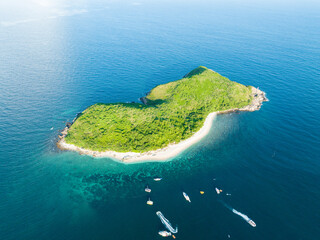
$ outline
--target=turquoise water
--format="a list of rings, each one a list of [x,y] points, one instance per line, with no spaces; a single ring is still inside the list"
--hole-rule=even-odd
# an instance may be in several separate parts
[[[72,1],[16,1],[1,3],[0,12],[0,201],[0,239],[161,239],[157,232],[164,229],[155,212],[159,209],[179,230],[176,239],[228,239],[228,235],[233,239],[318,239],[320,235],[320,158],[320,99],[320,49],[320,4],[298,1],[289,3],[217,2],[143,2],[105,3],[97,0],[89,3]],[[270,100],[258,112],[220,115],[215,120],[210,134],[200,142],[169,162],[125,165],[108,159],[96,159],[70,152],[61,152],[55,146],[58,131],[80,111],[97,102],[135,101],[156,85],[181,78],[185,73],[200,65],[204,65],[237,82],[260,87]],[[252,218],[258,226],[253,228],[224,205],[229,205]],[[147,195],[143,188],[148,182],[152,189],[151,196],[155,206],[146,206]],[[187,203],[182,196],[182,191],[189,193],[192,203]],[[163,176],[163,182],[153,182],[153,176]],[[213,187],[223,188],[223,193],[218,196]],[[204,195],[199,194],[200,190],[206,191]]]

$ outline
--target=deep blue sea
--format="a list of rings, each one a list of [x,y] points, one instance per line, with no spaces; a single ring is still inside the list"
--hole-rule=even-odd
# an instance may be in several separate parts
[[[150,240],[161,239],[157,231],[165,229],[154,212],[160,210],[178,230],[177,239],[190,240],[199,239],[310,240],[320,239],[320,3],[299,0],[283,2],[233,1],[174,1],[118,1],[13,0],[0,2],[0,239],[7,240]],[[157,85],[178,79],[200,65],[210,68],[234,81],[258,87],[266,92],[270,101],[263,104],[259,112],[220,115],[215,119],[210,134],[201,141],[169,162],[152,162],[126,165],[106,158],[94,158],[71,152],[60,152],[55,145],[58,133],[77,113],[98,102],[118,102],[135,101]],[[253,219],[258,227],[253,228],[239,216],[233,213],[228,207],[232,207]],[[143,191],[146,184],[150,186],[153,206],[145,205],[149,195]],[[188,192],[192,202],[186,202],[181,191]],[[164,179],[157,183],[151,179],[158,175]],[[217,196],[214,187],[222,188],[223,192]]]

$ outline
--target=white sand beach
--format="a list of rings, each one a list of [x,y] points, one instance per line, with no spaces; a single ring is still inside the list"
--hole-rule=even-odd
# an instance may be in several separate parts
[[[214,112],[208,115],[204,123],[203,127],[192,136],[191,137],[176,144],[171,144],[166,147],[157,150],[140,153],[132,152],[126,152],[124,153],[112,151],[99,152],[80,148],[76,146],[65,142],[64,138],[61,139],[58,144],[59,148],[63,150],[67,150],[76,151],[82,154],[90,155],[96,157],[106,157],[115,159],[125,163],[130,163],[152,161],[166,161],[176,156],[191,146],[199,141],[205,136],[209,133],[213,123],[213,121],[217,114],[218,113]]]

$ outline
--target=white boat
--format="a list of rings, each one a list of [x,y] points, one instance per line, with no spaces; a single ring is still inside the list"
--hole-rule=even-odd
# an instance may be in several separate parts
[[[150,186],[146,186],[145,191],[146,192],[150,193],[151,191],[152,190],[148,187]]]
[[[215,188],[217,194],[220,194],[220,190],[217,188]]]
[[[165,237],[167,237],[172,235],[171,232],[165,231],[160,231],[158,232],[160,236]]]
[[[189,202],[191,202],[191,201],[188,195],[184,192],[183,191],[183,195],[185,199]]]
[[[153,201],[151,201],[150,197],[147,202],[148,205],[153,205]]]
[[[256,223],[252,220],[251,219],[247,222],[253,227],[256,227]]]
[[[175,228],[177,229],[174,229],[169,221],[169,220],[166,219],[163,214],[159,211],[156,212],[156,213],[158,217],[159,217],[161,221],[168,230],[172,233],[177,233],[178,231],[178,227]]]
[[[240,216],[248,223],[253,227],[256,227],[256,223],[246,215],[234,209],[232,209],[232,212]]]
[[[161,178],[154,178],[154,181],[161,181],[163,179]]]

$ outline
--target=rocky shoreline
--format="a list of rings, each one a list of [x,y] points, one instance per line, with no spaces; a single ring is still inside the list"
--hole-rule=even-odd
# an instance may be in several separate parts
[[[119,161],[125,163],[130,163],[150,161],[165,161],[170,159],[174,157],[186,149],[200,140],[209,133],[212,125],[213,120],[217,114],[222,114],[241,111],[250,111],[250,112],[259,110],[261,107],[263,102],[268,101],[265,93],[258,88],[252,87],[252,95],[253,99],[251,104],[242,108],[238,108],[210,113],[206,119],[202,128],[191,137],[176,144],[176,143],[169,144],[168,146],[163,148],[151,151],[140,153],[132,152],[128,152],[124,153],[112,151],[103,151],[105,152],[94,151],[78,147],[74,145],[66,143],[65,137],[68,133],[68,130],[71,126],[81,114],[79,112],[72,122],[67,123],[65,127],[58,137],[57,147],[61,150],[75,151],[81,154],[89,155],[95,157],[108,157]]]

